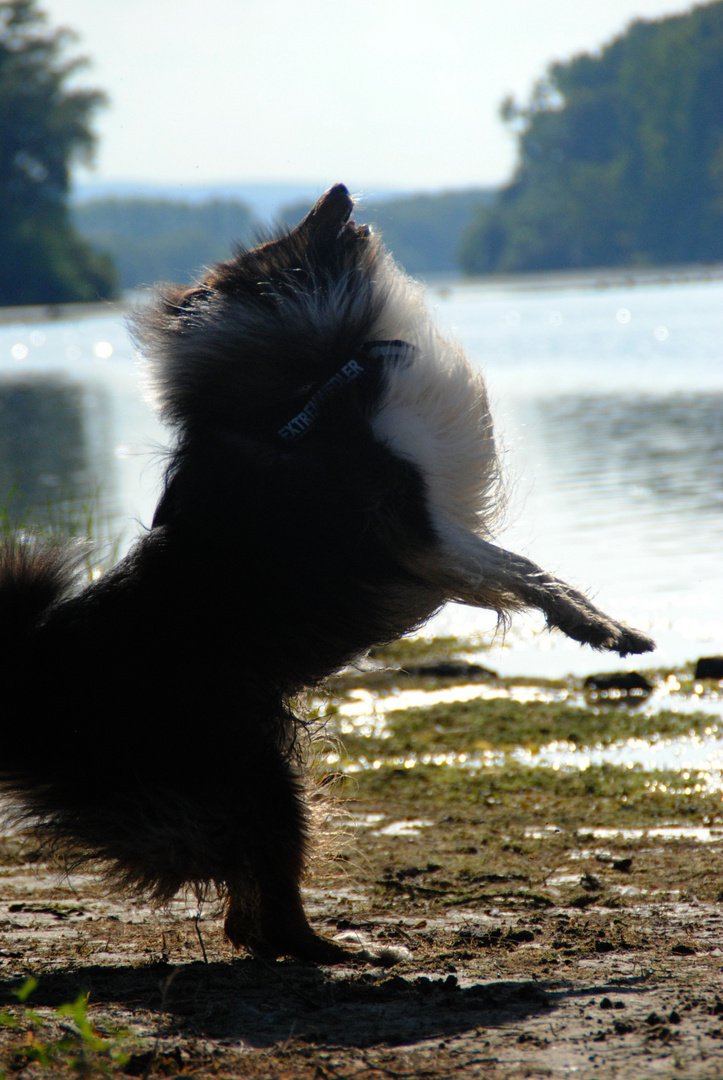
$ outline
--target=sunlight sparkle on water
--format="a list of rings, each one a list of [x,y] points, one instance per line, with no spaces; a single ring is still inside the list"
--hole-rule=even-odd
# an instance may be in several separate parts
[[[521,703],[536,701],[569,702],[575,693],[565,688],[553,690],[524,686],[502,688],[473,684],[469,685],[458,685],[436,690],[403,690],[382,698],[369,690],[357,689],[352,692],[352,700],[340,705],[338,711],[340,716],[348,718],[346,725],[342,722],[341,732],[371,735],[373,730],[374,737],[387,737],[387,733],[384,717],[391,711],[468,701],[477,699],[481,700],[506,699]],[[370,731],[363,730],[368,726]]]
[[[420,765],[450,766],[473,770],[502,766],[507,762],[516,762],[531,767],[583,770],[605,764],[631,769],[676,770],[684,781],[693,771],[697,776],[690,788],[675,788],[683,793],[723,791],[723,738],[716,720],[723,708],[723,700],[717,691],[705,692],[702,684],[694,684],[694,693],[688,697],[680,695],[681,685],[674,674],[656,689],[656,701],[643,710],[652,716],[664,706],[680,712],[711,711],[711,723],[701,735],[692,733],[676,737],[629,738],[623,741],[586,747],[559,739],[533,751],[520,746],[512,751],[486,750],[480,753],[437,752],[371,761],[362,756],[346,768],[351,771],[388,766],[410,769]],[[585,707],[583,695],[572,689],[554,689],[524,686],[503,688],[475,684],[428,691],[418,689],[400,692],[382,697],[364,689],[354,690],[352,699],[339,706],[340,733],[379,739],[390,737],[385,717],[392,711],[463,701],[505,699],[523,703],[535,701],[560,701],[572,706]],[[327,760],[329,764],[337,764],[340,756],[332,753]],[[659,781],[651,781],[651,790],[663,790]]]
[[[644,836],[675,840],[695,840],[702,843],[711,843],[720,842],[723,838],[723,829],[700,826],[680,826],[674,827],[664,826],[645,829],[640,828],[632,829],[620,829],[604,827],[590,829],[585,827],[578,830],[578,835],[585,838],[598,839],[614,839],[633,840],[640,839]]]

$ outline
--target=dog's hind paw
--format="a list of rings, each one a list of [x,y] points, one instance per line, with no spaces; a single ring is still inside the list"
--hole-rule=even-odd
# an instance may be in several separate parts
[[[315,933],[309,924],[300,906],[295,903],[283,911],[278,904],[270,904],[267,910],[257,908],[249,910],[240,899],[241,893],[235,896],[230,904],[224,926],[226,936],[235,948],[246,950],[259,957],[270,959],[287,956],[318,964],[336,964],[349,961],[355,956],[354,952]]]
[[[289,955],[301,960],[324,965],[332,965],[350,961],[356,954],[350,950],[313,932],[313,930],[302,936],[296,936],[286,942],[281,941],[274,944],[275,955]]]
[[[268,937],[239,941],[232,940],[233,947],[246,949],[255,956],[265,959],[275,959],[286,956],[321,965],[332,965],[351,961],[356,957],[356,953],[315,933],[310,928],[305,934],[289,934],[282,932]]]

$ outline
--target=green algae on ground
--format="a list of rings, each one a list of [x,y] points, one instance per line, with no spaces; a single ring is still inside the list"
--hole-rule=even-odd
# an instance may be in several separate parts
[[[435,807],[446,811],[452,803],[460,807],[483,807],[487,816],[490,807],[499,807],[506,816],[526,810],[536,821],[554,811],[551,820],[562,817],[576,826],[638,828],[652,827],[664,821],[723,822],[723,809],[719,792],[710,792],[695,773],[682,774],[672,770],[647,771],[605,764],[579,769],[555,769],[508,762],[500,766],[474,770],[442,765],[418,765],[412,768],[396,767],[372,768],[345,778],[343,791],[354,799],[371,803],[379,796],[398,805],[398,809],[417,817],[434,814]]]
[[[384,738],[365,737],[341,728],[339,716],[331,722],[330,732],[340,734],[346,762],[395,758],[403,755],[420,759],[426,755],[448,752],[472,755],[492,749],[506,751],[516,748],[536,750],[554,741],[571,743],[578,747],[604,746],[631,738],[671,738],[683,736],[715,735],[717,728],[711,715],[703,712],[677,713],[669,709],[653,713],[633,711],[614,706],[595,708],[535,700],[519,702],[504,695],[390,711],[386,714]]]
[[[514,759],[514,755],[556,743],[572,748],[607,747],[634,739],[658,740],[717,736],[716,718],[706,711],[675,711],[675,698],[716,696],[717,687],[703,688],[692,678],[692,670],[680,668],[673,673],[661,670],[651,677],[668,709],[635,709],[631,703],[589,705],[584,703],[581,678],[554,681],[487,678],[492,687],[469,699],[402,709],[387,708],[369,725],[339,709],[332,697],[327,710],[327,741],[317,745],[321,766],[353,774],[343,785],[344,793],[369,809],[413,819],[473,813],[483,807],[485,821],[495,821],[498,827],[532,828],[536,823],[566,823],[569,828],[645,829],[663,824],[718,823],[721,819],[721,799],[708,773],[676,770],[656,771],[605,764],[591,765],[583,752],[578,767],[535,766]],[[411,639],[379,652],[379,660],[410,664],[451,655],[470,655],[472,644],[455,639]],[[355,687],[370,689],[372,684],[358,671]],[[399,684],[405,672],[388,673]],[[426,691],[430,686],[418,677],[415,684]]]
[[[386,645],[373,648],[369,654],[371,660],[387,666],[402,668],[407,664],[416,665],[432,661],[465,658],[470,654],[477,654],[485,651],[492,646],[470,639],[465,639],[454,636],[440,636],[435,638],[419,637],[407,637],[399,639]]]
[[[723,810],[720,796],[673,771],[652,773],[608,765],[592,766],[582,771],[507,765],[474,771],[445,766],[370,769],[345,778],[342,788],[346,806],[359,820],[349,858],[363,857],[366,876],[372,871],[381,887],[440,907],[480,905],[524,910],[558,906],[584,909],[593,904],[609,908],[635,906],[641,895],[682,894],[713,902],[721,897],[720,854],[723,841]],[[696,842],[697,829],[704,824],[712,842]]]

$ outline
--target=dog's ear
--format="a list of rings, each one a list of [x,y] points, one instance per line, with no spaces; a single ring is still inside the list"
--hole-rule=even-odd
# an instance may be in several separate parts
[[[173,315],[180,314],[192,307],[197,299],[208,296],[210,291],[210,285],[205,281],[196,285],[188,286],[177,284],[163,285],[160,290],[161,302],[161,309],[165,315]]]

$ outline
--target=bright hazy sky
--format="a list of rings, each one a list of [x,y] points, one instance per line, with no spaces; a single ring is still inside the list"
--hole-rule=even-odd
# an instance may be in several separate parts
[[[376,188],[426,189],[496,184],[508,179],[514,164],[514,142],[498,119],[499,102],[510,92],[523,101],[550,61],[597,49],[622,31],[634,18],[654,18],[690,9],[691,3],[672,0],[474,0],[300,0],[40,0],[53,25],[68,25],[80,34],[79,50],[94,62],[82,80],[107,91],[112,104],[96,117],[100,140],[94,177],[103,180],[137,180],[188,184],[255,180],[310,181],[322,188],[339,179],[368,193]]]

